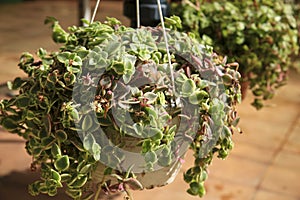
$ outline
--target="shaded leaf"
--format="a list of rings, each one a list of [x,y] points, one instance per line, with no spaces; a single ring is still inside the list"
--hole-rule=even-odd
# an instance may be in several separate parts
[[[63,155],[65,156],[62,156],[56,159],[56,160],[54,164],[55,168],[59,171],[63,171],[68,169],[70,164],[69,157],[67,155]]]
[[[84,137],[83,144],[84,149],[88,150],[88,151],[92,152],[92,148],[94,143],[96,142],[94,136],[92,134],[88,134]]]
[[[193,92],[194,94],[194,92],[196,88],[196,86],[193,80],[189,79],[188,79],[186,80],[185,80],[182,86],[181,90],[183,97],[189,97]]]

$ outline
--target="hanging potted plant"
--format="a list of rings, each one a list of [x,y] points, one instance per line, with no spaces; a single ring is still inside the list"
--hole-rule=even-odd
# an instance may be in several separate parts
[[[10,88],[18,91],[19,95],[0,101],[0,125],[10,132],[18,134],[26,140],[26,151],[33,157],[32,168],[40,170],[41,178],[29,186],[29,191],[32,195],[45,194],[55,196],[59,188],[63,188],[69,196],[75,199],[97,199],[104,193],[125,192],[130,198],[129,189],[148,189],[170,183],[177,174],[187,149],[191,148],[195,156],[194,166],[185,172],[184,179],[190,186],[188,194],[203,196],[205,192],[203,184],[207,176],[207,168],[216,153],[219,158],[225,158],[233,146],[231,138],[239,120],[235,106],[240,100],[239,74],[236,63],[228,64],[213,52],[212,48],[200,44],[187,34],[169,30],[164,34],[162,27],[145,27],[134,29],[123,26],[118,20],[109,17],[105,23],[96,22],[90,23],[86,21],[83,27],[71,26],[66,33],[55,19],[49,17],[46,22],[52,24],[54,41],[62,45],[58,51],[49,53],[40,48],[35,56],[29,53],[22,54],[19,66],[29,76],[25,78],[17,78],[9,84]],[[179,25],[178,17],[169,18],[174,27]],[[168,40],[167,46],[164,35]]]
[[[186,32],[192,32],[199,41],[213,46],[215,51],[223,55],[227,55],[230,63],[234,61],[240,64],[239,71],[243,77],[241,82],[244,95],[247,88],[250,88],[254,96],[253,106],[259,109],[263,107],[263,101],[270,99],[274,96],[276,89],[280,87],[286,83],[287,73],[290,66],[290,55],[298,52],[297,27],[291,5],[282,0],[278,1],[254,0],[239,1],[213,0],[184,0],[173,3],[172,13],[178,16],[182,19],[182,30]]]

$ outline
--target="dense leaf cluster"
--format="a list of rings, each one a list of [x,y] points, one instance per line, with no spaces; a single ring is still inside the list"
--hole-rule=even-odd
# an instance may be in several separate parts
[[[290,65],[290,55],[298,53],[297,27],[296,21],[293,15],[293,9],[291,4],[286,3],[282,0],[275,1],[271,0],[248,0],[244,1],[236,0],[229,1],[225,0],[184,0],[179,3],[174,3],[173,13],[182,19],[182,30],[194,33],[196,37],[199,41],[213,46],[217,53],[228,56],[230,62],[236,61],[240,64],[239,71],[242,75],[244,82],[249,82],[250,88],[255,97],[254,101],[252,105],[259,109],[263,107],[263,100],[271,99],[274,95],[277,88],[285,84],[287,72]]]
[[[46,21],[52,24],[54,41],[63,45],[58,51],[49,53],[42,49],[37,52],[37,58],[26,52],[21,57],[19,66],[29,76],[25,78],[16,78],[10,85],[11,89],[20,91],[18,95],[0,102],[0,123],[4,128],[25,138],[27,151],[33,158],[32,167],[41,166],[41,179],[30,185],[29,190],[32,195],[43,193],[53,196],[57,194],[57,189],[64,186],[68,195],[75,199],[97,199],[99,190],[108,191],[121,191],[127,188],[141,188],[130,169],[122,169],[121,165],[126,159],[121,150],[125,137],[138,138],[136,143],[145,159],[146,167],[150,172],[157,166],[168,166],[173,162],[179,162],[184,156],[186,149],[180,150],[185,146],[193,149],[195,160],[194,165],[185,173],[184,179],[190,185],[189,194],[204,196],[204,182],[207,176],[207,167],[212,161],[214,154],[221,158],[225,158],[233,146],[231,137],[239,119],[236,110],[236,105],[240,100],[240,75],[236,70],[236,64],[228,64],[213,53],[211,48],[200,44],[186,34],[168,31],[167,35],[171,54],[173,70],[169,66],[161,27],[154,28],[144,27],[137,30],[123,26],[117,19],[109,19],[104,23],[97,22],[91,23],[86,22],[86,26],[78,27],[70,27],[68,32],[62,29],[56,20],[50,18]],[[99,161],[108,165],[102,176],[116,176],[119,184],[115,185],[105,178],[94,192],[87,193],[87,186]],[[173,25],[178,26],[178,18],[172,18]],[[109,138],[108,143],[104,138]]]

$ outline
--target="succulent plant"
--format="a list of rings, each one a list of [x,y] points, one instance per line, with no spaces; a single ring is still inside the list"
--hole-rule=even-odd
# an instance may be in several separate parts
[[[136,189],[143,189],[135,173],[142,173],[137,168],[141,167],[144,174],[183,160],[188,147],[194,152],[194,166],[185,172],[184,179],[190,186],[188,194],[203,196],[205,192],[203,184],[207,176],[207,168],[216,153],[219,158],[225,158],[233,147],[232,134],[236,130],[239,119],[235,106],[241,99],[239,80],[241,75],[236,71],[237,63],[227,63],[214,53],[211,47],[202,45],[187,34],[167,29],[167,36],[171,59],[169,63],[162,27],[145,27],[134,29],[123,26],[118,20],[109,17],[105,23],[98,22],[90,23],[85,20],[85,26],[72,26],[65,32],[54,18],[49,18],[45,21],[53,26],[53,40],[61,45],[60,50],[50,53],[41,48],[35,56],[27,52],[21,55],[19,66],[29,77],[23,78],[19,77],[9,84],[10,88],[19,92],[16,96],[0,101],[0,124],[8,131],[19,135],[26,140],[26,150],[32,157],[32,169],[40,168],[42,178],[29,186],[29,191],[32,195],[45,194],[52,196],[56,195],[58,189],[63,187],[68,195],[74,199],[97,199],[100,192],[128,191],[129,188]],[[126,163],[130,158],[122,148],[127,145],[125,138],[132,139],[130,144],[140,149],[138,153],[144,161]],[[99,164],[105,165],[102,171],[102,181],[96,185],[96,189],[88,193],[89,185]],[[179,19],[175,17],[168,19],[174,27],[179,26]],[[113,182],[105,177],[115,177],[118,182]]]
[[[263,101],[270,99],[274,96],[276,89],[286,83],[287,73],[290,66],[290,55],[298,53],[297,27],[291,4],[286,3],[282,0],[275,1],[269,0],[248,0],[244,1],[234,0],[230,1],[222,0],[184,0],[173,4],[172,13],[182,18],[182,31],[192,32],[199,41],[213,46],[215,51],[221,55],[227,55],[230,62],[236,62],[240,63],[239,70],[242,76],[242,82],[248,82],[251,90],[255,97],[252,105],[259,109],[264,105]]]

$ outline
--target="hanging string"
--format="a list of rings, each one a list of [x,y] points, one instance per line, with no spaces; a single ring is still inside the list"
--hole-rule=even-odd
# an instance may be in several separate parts
[[[97,0],[96,5],[94,9],[93,15],[91,19],[90,23],[93,23],[97,12],[100,1],[101,0]]]
[[[139,0],[136,0],[136,12],[137,24],[137,28],[140,28],[140,9]]]
[[[175,86],[174,82],[175,82],[174,80],[173,67],[171,63],[171,58],[169,50],[168,41],[168,40],[165,27],[164,23],[163,12],[162,14],[162,9],[161,5],[160,0],[157,0],[158,9],[160,17],[161,24],[163,31],[163,35],[165,42],[166,51],[167,55],[169,68],[171,76],[171,81],[173,93],[175,96]],[[174,103],[176,104],[176,100]]]

